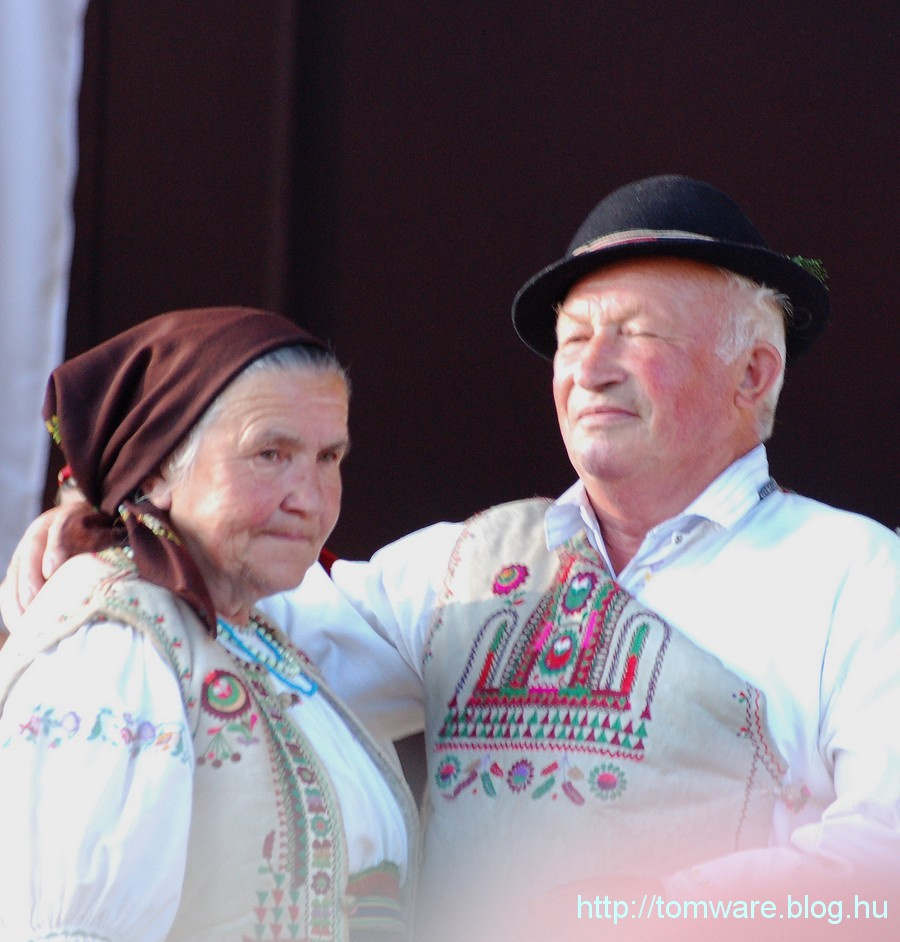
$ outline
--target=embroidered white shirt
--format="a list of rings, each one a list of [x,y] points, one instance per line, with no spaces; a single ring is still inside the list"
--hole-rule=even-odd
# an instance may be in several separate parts
[[[617,579],[633,595],[766,694],[771,732],[790,769],[784,783],[799,797],[808,789],[809,799],[794,811],[781,804],[774,820],[770,848],[699,865],[667,882],[670,893],[687,896],[724,878],[732,884],[756,872],[789,875],[812,860],[896,868],[900,859],[900,723],[900,583],[900,539],[876,522],[770,487],[765,449],[761,445],[726,469],[683,513],[653,529]],[[422,657],[432,611],[461,525],[441,523],[403,538],[379,551],[369,563],[336,562],[331,583],[320,570],[311,572],[300,589],[265,603],[278,621],[298,638],[332,683],[380,737],[398,737],[422,728]],[[605,556],[602,536],[580,482],[547,509],[547,545],[553,548],[585,525],[596,548]],[[305,616],[300,624],[291,609],[302,604]]]

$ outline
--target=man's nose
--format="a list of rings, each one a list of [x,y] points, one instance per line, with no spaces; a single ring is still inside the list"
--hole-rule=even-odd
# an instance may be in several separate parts
[[[618,335],[614,329],[602,328],[593,333],[580,352],[573,379],[577,385],[589,389],[601,388],[612,383],[620,382],[624,377],[624,372],[619,362],[619,344]]]

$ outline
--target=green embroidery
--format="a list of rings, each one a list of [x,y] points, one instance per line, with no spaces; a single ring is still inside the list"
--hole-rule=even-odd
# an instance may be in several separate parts
[[[306,938],[301,931],[303,926],[311,927],[313,938],[331,939],[338,936],[342,909],[338,876],[344,863],[342,842],[334,832],[339,813],[325,773],[302,733],[281,709],[273,708],[278,701],[265,668],[255,664],[246,668],[254,694],[260,703],[258,733],[265,731],[284,826],[264,844],[264,862],[258,872],[275,880],[278,890],[260,890],[259,924],[255,927],[260,940],[269,922],[279,922],[272,907],[281,905],[290,896],[288,927],[290,940]],[[298,892],[304,885],[307,890],[305,915],[297,909],[301,897]],[[276,856],[279,862],[278,869],[273,868],[272,861]]]

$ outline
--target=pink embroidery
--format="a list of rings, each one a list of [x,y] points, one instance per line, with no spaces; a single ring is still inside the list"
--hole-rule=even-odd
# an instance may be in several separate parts
[[[492,588],[495,595],[508,595],[523,584],[527,579],[529,575],[529,571],[526,566],[519,564],[513,564],[505,567],[495,576]]]
[[[437,736],[437,750],[478,748],[553,749],[608,755],[638,761],[644,756],[650,710],[659,669],[671,636],[670,627],[638,605],[611,580],[595,556],[578,547],[562,552],[557,579],[522,626],[518,612],[509,605],[491,614],[478,630]],[[506,566],[491,582],[494,595],[503,575],[510,586],[521,576],[515,566]],[[648,658],[640,702],[632,702],[644,657]]]

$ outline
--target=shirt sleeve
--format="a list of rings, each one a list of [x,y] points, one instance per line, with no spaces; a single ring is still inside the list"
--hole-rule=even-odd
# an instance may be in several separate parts
[[[422,659],[434,605],[443,585],[449,558],[463,526],[445,523],[419,530],[379,550],[369,562],[336,561],[329,577],[319,565],[313,566],[298,589],[264,600],[261,606],[318,666],[333,690],[349,705],[377,740],[395,740],[424,729]]]
[[[817,749],[833,783],[834,796],[815,819],[797,823],[786,846],[744,852],[700,865],[673,876],[666,883],[667,893],[685,899],[713,886],[752,886],[762,873],[767,884],[788,887],[806,882],[845,887],[852,897],[855,888],[895,886],[900,878],[900,725],[894,720],[900,713],[900,541],[890,534],[873,545],[843,546],[852,561],[836,594],[821,673]]]
[[[93,940],[156,942],[166,937],[177,910],[183,881],[192,795],[193,752],[179,687],[173,672],[146,637],[119,623],[90,623],[37,657],[12,687],[0,717],[0,780],[4,785],[0,809],[0,937],[9,942],[50,939],[77,942]]]

